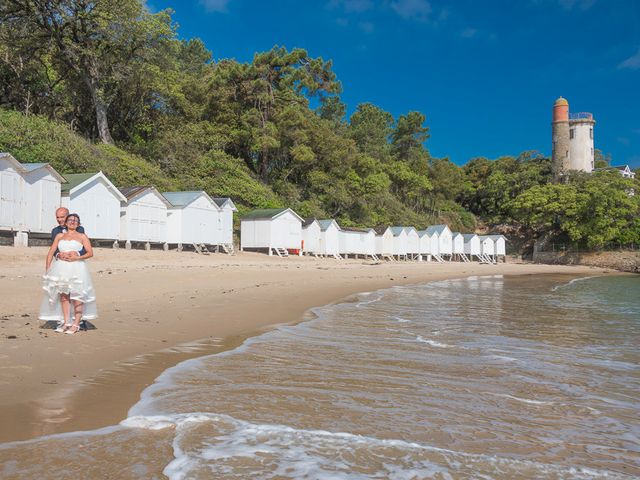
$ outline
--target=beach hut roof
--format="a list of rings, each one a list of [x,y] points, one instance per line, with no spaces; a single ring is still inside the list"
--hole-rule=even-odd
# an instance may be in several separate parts
[[[391,227],[394,237],[396,237],[402,234],[402,233],[406,233],[405,228],[406,227],[397,226],[393,226],[395,227]]]
[[[414,227],[410,226],[408,227],[404,227],[405,232],[408,234],[413,230],[413,231],[417,233],[417,231]]]
[[[487,237],[495,241],[496,240],[500,239],[504,239],[506,243],[506,237],[502,236],[504,235],[496,234],[491,234],[486,236]]]
[[[60,174],[48,163],[24,163],[20,165],[22,165],[27,172],[32,172],[43,168],[48,170],[56,179],[62,183],[63,183],[67,180]]]
[[[380,227],[375,227],[374,230],[377,236],[378,235],[382,235],[391,227],[385,226],[378,226]]]
[[[120,187],[119,189],[121,193],[125,196],[128,202],[143,193],[150,191],[155,193],[162,201],[165,205],[169,208],[173,206],[166,198],[165,196],[161,194],[155,187],[151,186],[134,186],[130,187]]]
[[[313,224],[314,222],[319,224],[319,223],[316,218],[309,218],[303,221],[302,227],[305,228]]]
[[[292,213],[302,222],[305,221],[295,212],[289,208],[281,208],[277,209],[257,209],[250,212],[243,216],[241,220],[267,219],[275,219],[283,214],[288,211]]]
[[[11,154],[6,152],[2,152],[1,154],[0,152],[0,158],[2,158],[8,161],[12,164],[17,171],[24,174],[28,172],[28,171],[23,164],[22,164],[17,160]]]
[[[321,229],[321,231],[325,231],[333,224],[335,224],[336,228],[341,231],[341,228],[337,222],[333,219],[323,219],[325,220],[320,220],[318,221],[320,225]]]
[[[449,227],[445,224],[440,224],[438,225],[434,225],[430,226],[426,229],[429,234],[432,235],[436,233],[439,235],[445,231]]]
[[[170,203],[172,207],[183,208],[187,206],[198,198],[203,195],[218,208],[218,206],[206,192],[201,190],[202,191],[190,191],[168,192],[162,192],[162,194]]]
[[[65,178],[67,182],[61,185],[61,194],[69,194],[73,190],[81,187],[86,183],[96,177],[101,178],[107,184],[107,188],[113,193],[122,201],[126,201],[126,197],[115,186],[101,171],[100,172],[73,174],[65,174]]]
[[[232,211],[236,212],[238,211],[235,205],[231,199],[227,197],[215,197],[211,199],[222,209],[227,205],[231,207]]]
[[[346,227],[343,227],[342,229],[343,231],[347,231],[359,233],[368,233],[372,231],[375,233],[375,230],[370,228],[347,227]]]
[[[464,238],[465,242],[472,239],[473,237],[477,237],[478,235],[474,233],[470,233],[472,234],[462,234],[463,238]]]

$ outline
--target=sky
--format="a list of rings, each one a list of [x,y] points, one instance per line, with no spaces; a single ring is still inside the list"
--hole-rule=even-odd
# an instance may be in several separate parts
[[[216,60],[228,58],[250,63],[255,52],[267,51],[275,45],[306,49],[310,56],[332,61],[350,115],[360,103],[371,102],[396,117],[413,110],[423,112],[432,137],[425,143],[434,157],[447,157],[460,166],[475,157],[496,158],[532,150],[551,155],[551,112],[554,101],[561,95],[569,101],[571,112],[592,112],[596,121],[594,133],[595,147],[612,156],[612,164],[640,167],[640,0],[506,0],[502,1],[370,0],[182,0],[147,0],[150,10],[173,9],[180,38],[201,38]]]

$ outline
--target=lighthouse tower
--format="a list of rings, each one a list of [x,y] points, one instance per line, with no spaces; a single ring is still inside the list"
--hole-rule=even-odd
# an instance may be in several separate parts
[[[553,109],[552,132],[553,145],[552,150],[552,162],[555,181],[559,181],[565,173],[571,170],[590,172],[594,170],[594,138],[593,129],[595,122],[591,113],[585,112],[570,114],[568,101],[561,97],[556,100]]]

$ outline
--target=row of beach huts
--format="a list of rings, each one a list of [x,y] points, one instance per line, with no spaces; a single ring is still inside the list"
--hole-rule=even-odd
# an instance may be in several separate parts
[[[21,163],[8,153],[0,153],[0,232],[9,232],[14,235],[14,244],[27,246],[29,238],[47,237],[55,224],[54,209],[62,206],[79,215],[87,233],[93,240],[113,242],[114,246],[140,244],[150,249],[152,245],[161,245],[165,248],[191,246],[198,252],[207,253],[212,249],[233,254],[233,215],[237,210],[231,198],[213,198],[203,191],[160,192],[152,186],[116,187],[102,172],[61,175],[47,163]],[[247,213],[241,220],[240,250],[264,251],[270,255],[308,254],[339,259],[351,256],[374,259],[443,261],[448,260],[492,262],[505,255],[505,238],[500,235],[484,235],[453,233],[447,225],[435,225],[419,232],[413,227],[397,226],[374,229],[343,228],[334,220],[303,219],[290,208],[257,210]]]

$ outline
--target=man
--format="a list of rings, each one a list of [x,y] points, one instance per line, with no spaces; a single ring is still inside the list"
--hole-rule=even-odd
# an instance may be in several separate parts
[[[56,219],[58,226],[51,230],[51,238],[52,242],[58,234],[66,232],[65,222],[67,217],[69,214],[69,210],[64,207],[59,207],[55,213]],[[67,261],[72,255],[82,255],[87,252],[83,248],[78,252],[59,252],[56,250],[54,257],[59,260]],[[84,229],[81,225],[76,229],[80,233],[85,233]]]

